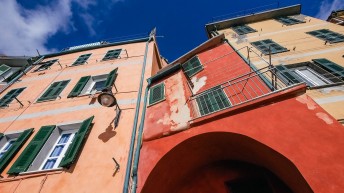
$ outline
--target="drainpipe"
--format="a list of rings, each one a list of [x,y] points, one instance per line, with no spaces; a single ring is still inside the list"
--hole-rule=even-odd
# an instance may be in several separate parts
[[[137,176],[138,168],[140,153],[142,142],[142,136],[144,124],[146,109],[148,92],[151,82],[148,78],[148,84],[145,91],[144,99],[144,103],[143,110],[139,127],[138,139],[137,140],[136,149],[134,157],[133,169],[132,180],[132,186],[131,193],[136,193],[137,183]]]
[[[149,43],[151,41],[152,37],[152,35],[150,35],[148,41],[146,42],[146,46],[145,51],[143,65],[141,75],[140,85],[139,88],[137,100],[137,105],[135,111],[134,124],[133,124],[131,140],[130,144],[130,148],[128,158],[126,172],[123,190],[123,193],[128,193],[128,189],[129,185],[130,175],[132,163],[132,158],[134,149],[134,145],[138,120],[142,91],[143,84],[145,71],[146,65],[147,56]]]

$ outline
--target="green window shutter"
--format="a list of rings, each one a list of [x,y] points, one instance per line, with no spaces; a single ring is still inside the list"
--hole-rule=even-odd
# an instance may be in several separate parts
[[[54,82],[46,91],[37,101],[38,102],[40,102],[50,100],[55,100],[66,86],[69,82],[71,80],[66,80],[64,81]]]
[[[123,49],[117,49],[115,50],[109,50],[106,54],[102,60],[109,60],[113,59],[118,58],[122,50]]]
[[[67,98],[75,97],[79,95],[91,77],[92,76],[83,76],[85,77],[81,77],[75,86],[69,94]]]
[[[343,79],[344,79],[344,67],[341,66],[329,60],[324,58],[319,58],[321,59],[314,59],[312,60],[323,68],[333,73]]]
[[[252,28],[247,25],[239,25],[241,26],[236,26],[231,28],[239,35],[242,35],[250,33],[256,32],[256,30]]]
[[[3,63],[0,67],[0,75],[4,74],[6,72],[12,68],[4,64]]]
[[[0,133],[0,141],[4,135],[3,133]]]
[[[194,75],[203,69],[203,67],[199,60],[197,56],[194,57],[190,59],[190,60],[183,64],[182,65],[183,68],[185,73],[188,77],[190,77]]]
[[[327,29],[322,29],[318,30],[307,32],[306,33],[328,42],[333,43],[343,42],[344,40],[344,35],[339,33],[337,33]]]
[[[160,101],[164,99],[165,98],[164,93],[165,88],[164,83],[161,83],[151,88],[150,91],[149,103],[150,105]]]
[[[18,158],[12,166],[7,173],[10,174],[17,174],[21,172],[25,172],[29,167],[49,137],[56,126],[54,125],[47,125],[49,126],[44,126],[40,128],[40,129]]]
[[[2,172],[9,163],[19,150],[32,133],[33,132],[33,128],[29,129],[28,129],[22,132],[20,136],[18,138],[10,148],[0,159],[0,173]]]
[[[18,75],[22,73],[22,71],[20,70],[18,70],[16,71],[3,81],[6,82],[8,82],[6,83],[10,82],[16,78],[17,78]]]
[[[59,165],[59,167],[69,167],[75,161],[85,139],[87,135],[90,128],[92,122],[94,118],[94,116],[91,116],[91,117],[83,121],[72,142],[68,148],[66,152],[64,157]]]
[[[282,18],[277,18],[276,20],[285,25],[292,25],[301,23],[305,23],[303,21],[290,17],[280,17]]]
[[[78,59],[71,65],[74,66],[81,65],[85,63],[91,55],[92,54],[85,54],[78,57]]]
[[[304,82],[297,77],[297,75],[296,75],[287,68],[285,66],[281,65],[279,65],[275,66],[275,67],[283,77],[286,81],[288,85],[291,84]]]
[[[10,90],[7,94],[0,99],[0,107],[5,107],[9,105],[14,99],[16,97],[26,88],[17,88],[19,89],[14,89]]]
[[[113,85],[115,80],[116,80],[118,73],[117,75],[118,68],[117,68],[113,70],[108,74],[108,76],[104,85],[104,88],[111,88]]]
[[[39,64],[40,66],[35,70],[34,71],[34,72],[46,70],[47,69],[54,64],[57,60],[57,59],[53,60],[52,60],[44,62]]]
[[[284,47],[283,47],[270,39],[265,39],[267,40],[264,40],[253,42],[250,44],[252,45],[262,52],[264,54],[269,54],[269,48],[271,48],[271,54],[275,54],[288,51],[288,49]]]
[[[225,108],[232,106],[231,105],[223,90],[220,86],[217,86],[202,94],[196,98],[197,103],[200,111],[200,113],[202,116]]]

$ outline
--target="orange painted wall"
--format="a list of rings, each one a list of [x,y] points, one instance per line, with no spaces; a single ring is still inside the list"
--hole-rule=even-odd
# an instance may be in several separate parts
[[[0,110],[0,132],[5,133],[13,132],[33,127],[35,131],[8,166],[1,174],[4,178],[0,179],[0,192],[7,192],[72,192],[122,192],[132,129],[143,61],[146,46],[146,42],[134,43],[102,48],[80,52],[73,53],[45,59],[45,61],[58,58],[63,68],[56,63],[50,69],[40,72],[29,72],[7,90],[1,94],[1,98],[11,89],[23,87],[28,87],[17,97],[25,106],[21,108],[18,103],[12,102],[8,108]],[[77,160],[69,169],[61,169],[49,172],[43,171],[36,174],[24,174],[16,176],[8,176],[6,173],[42,125],[60,124],[81,121],[94,115],[93,125]],[[113,108],[101,107],[96,100],[88,95],[71,98],[66,97],[82,76],[107,74],[118,66],[118,76],[115,84],[119,91],[115,95],[122,110],[118,128],[114,129],[113,120],[116,114]],[[61,98],[51,101],[36,103],[36,99],[40,97],[53,81],[71,80],[61,94]],[[152,65],[157,64],[156,57],[153,52],[156,43],[153,41],[148,44],[147,62],[144,80],[143,92],[147,84],[145,80],[152,75]],[[129,57],[122,51],[120,60],[100,61],[109,49],[127,49]],[[85,65],[69,67],[79,55],[93,53]],[[120,165],[120,170],[115,174],[115,164],[112,158],[116,159]]]

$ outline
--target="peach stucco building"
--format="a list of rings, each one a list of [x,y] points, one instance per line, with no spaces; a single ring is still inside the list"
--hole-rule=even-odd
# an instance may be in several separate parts
[[[252,66],[259,68],[266,67],[270,64],[281,70],[284,76],[289,76],[294,81],[307,83],[307,94],[328,112],[338,120],[344,124],[344,51],[344,26],[339,25],[302,14],[301,5],[293,5],[293,6],[278,8],[253,14],[227,19],[206,24],[206,30],[208,37],[223,33],[232,47],[239,51]],[[271,45],[271,58],[270,60],[269,47]],[[260,57],[253,55],[257,52]],[[262,57],[266,61],[261,61]]]
[[[160,56],[155,40],[154,33],[150,37],[113,43],[101,42],[72,47],[57,53],[37,57],[27,67],[26,72],[6,86],[1,94],[0,125],[1,138],[0,145],[1,154],[0,163],[1,174],[0,185],[0,192],[74,192],[123,192],[124,184],[129,180],[131,171],[127,169],[128,158],[133,151],[137,122],[141,115],[143,105],[142,101],[147,84],[146,79],[160,69],[164,64]],[[112,90],[119,107],[105,107],[100,105],[97,100],[97,95],[105,88]],[[12,62],[3,61],[10,67]]]

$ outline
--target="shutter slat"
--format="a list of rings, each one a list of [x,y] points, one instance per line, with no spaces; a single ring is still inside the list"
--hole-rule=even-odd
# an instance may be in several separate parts
[[[63,80],[65,81],[54,82],[48,89],[37,101],[38,102],[40,102],[50,100],[55,100],[66,86],[69,82],[71,80]]]
[[[313,59],[313,61],[325,69],[331,72],[332,73],[337,74],[335,75],[342,77],[340,78],[344,78],[344,67],[341,66],[329,60],[324,58],[319,58],[321,59]]]
[[[150,90],[149,103],[150,105],[160,101],[164,99],[165,98],[164,93],[165,88],[164,83],[161,83],[151,88]]]
[[[108,76],[104,85],[104,89],[105,88],[109,89],[113,86],[115,79],[116,81],[117,75],[118,68],[117,68],[113,70],[108,74]]]
[[[17,89],[13,89],[7,93],[4,97],[0,99],[0,107],[4,107],[9,105],[14,99],[16,97],[26,88],[19,88]]]
[[[40,129],[18,158],[12,166],[7,173],[10,174],[18,174],[18,173],[26,171],[29,167],[49,137],[56,126],[54,125],[47,125],[49,126],[44,126],[40,128]]]
[[[292,83],[297,83],[304,82],[299,79],[299,78],[292,74],[292,73],[289,69],[282,65],[279,65],[275,66],[275,67],[287,81],[288,85],[291,83],[294,84]]]
[[[89,130],[92,122],[94,118],[94,116],[91,116],[91,117],[87,119],[82,122],[81,126],[77,132],[71,144],[68,148],[61,162],[60,161],[59,167],[69,167],[76,159],[84,141]]]
[[[0,75],[4,74],[6,72],[12,68],[4,64],[3,63],[0,67]]]
[[[85,63],[91,55],[92,54],[85,54],[78,57],[78,59],[71,65],[74,66],[81,65]]]
[[[195,99],[198,105],[200,112],[200,113],[202,116],[225,108],[232,106],[231,105],[226,95],[220,86],[218,86],[211,89],[205,93]]]
[[[182,65],[183,68],[185,73],[188,77],[190,77],[194,75],[203,69],[203,67],[198,58],[196,57],[198,56],[194,56],[194,57],[190,59],[190,60],[183,64]]]
[[[10,148],[6,152],[0,159],[0,173],[2,172],[19,150],[29,137],[32,133],[33,132],[33,128],[29,129],[28,129],[22,132],[18,138]]]
[[[117,49],[115,50],[109,50],[106,54],[102,60],[109,60],[113,59],[118,58],[122,50],[123,49]]]
[[[83,76],[85,77],[81,77],[75,86],[67,97],[68,98],[75,97],[79,95],[91,77],[92,76]]]

